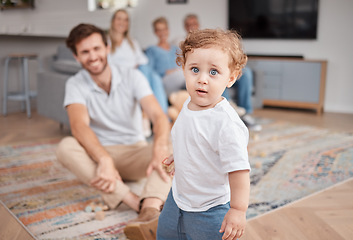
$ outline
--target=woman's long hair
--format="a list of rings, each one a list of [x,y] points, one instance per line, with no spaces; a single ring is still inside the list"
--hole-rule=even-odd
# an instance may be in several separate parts
[[[111,19],[111,22],[109,32],[109,37],[111,41],[111,51],[114,52],[117,46],[117,40],[114,33],[115,31],[113,27],[114,23],[114,20],[117,14],[117,13],[122,12],[126,13],[128,17],[129,22],[130,21],[128,12],[124,9],[119,9],[117,10],[116,10]],[[127,30],[124,34],[124,36],[127,40],[132,49],[135,50],[135,48],[132,40],[129,34],[129,26]],[[130,26],[130,23],[129,24]]]

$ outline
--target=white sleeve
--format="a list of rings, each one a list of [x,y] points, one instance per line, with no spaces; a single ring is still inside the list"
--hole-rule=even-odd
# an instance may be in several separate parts
[[[71,104],[78,103],[85,105],[86,105],[86,101],[84,95],[84,93],[82,92],[77,84],[77,79],[73,76],[66,82],[65,89],[65,94],[63,106],[65,108],[69,105]]]
[[[219,153],[223,170],[225,172],[231,172],[241,170],[250,169],[250,163],[249,165],[247,146],[249,137],[247,129],[243,129],[243,127],[233,122],[229,122],[231,123],[222,128],[220,132],[218,145],[219,147]]]
[[[138,70],[134,69],[132,69],[133,73],[133,78],[132,76],[133,82],[134,95],[139,102],[143,97],[150,95],[154,94],[153,93],[148,81],[144,75]]]
[[[140,46],[136,40],[133,40],[134,48],[135,48],[137,64],[140,65],[144,65],[148,63],[148,59],[147,57],[142,50]]]

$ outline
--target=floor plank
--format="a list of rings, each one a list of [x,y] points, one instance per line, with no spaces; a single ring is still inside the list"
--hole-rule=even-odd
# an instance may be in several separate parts
[[[353,239],[353,179],[349,179],[321,192],[317,193],[273,211],[248,221],[246,233],[242,240],[291,239],[312,240],[333,239],[338,240],[349,239]]]
[[[34,111],[31,118],[27,118],[26,113],[9,113],[7,117],[1,116],[0,119],[0,145],[10,144],[11,143],[31,141],[36,141],[45,139],[50,138],[61,138],[70,134],[69,128],[65,127],[62,130],[59,123],[39,115]]]
[[[254,115],[258,117],[269,118],[287,121],[292,122],[298,124],[309,125],[321,128],[324,128],[338,131],[349,132],[353,133],[353,114],[339,113],[328,113],[324,112],[321,116],[312,111],[306,110],[299,111],[294,109],[278,108],[271,108],[267,107],[262,109],[255,109]]]
[[[7,239],[16,240],[31,240],[35,239],[35,237],[31,235],[25,227],[21,224],[18,221],[11,213],[1,201],[0,202],[0,239],[7,240]]]

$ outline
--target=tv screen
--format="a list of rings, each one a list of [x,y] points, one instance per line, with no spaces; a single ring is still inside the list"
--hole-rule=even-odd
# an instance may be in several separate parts
[[[319,0],[228,0],[228,10],[229,8],[228,25],[229,29],[233,29],[239,32],[244,39],[317,39],[318,5]]]

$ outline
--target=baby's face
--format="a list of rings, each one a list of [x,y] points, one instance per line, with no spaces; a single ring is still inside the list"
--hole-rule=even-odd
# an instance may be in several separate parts
[[[200,48],[196,49],[192,52],[187,53],[184,68],[184,74],[186,82],[186,87],[191,99],[191,100],[188,106],[190,110],[204,110],[209,108],[213,108],[216,104],[222,100],[222,94],[226,87],[232,86],[236,80],[235,76],[232,76],[229,68],[229,55],[219,48]]]

